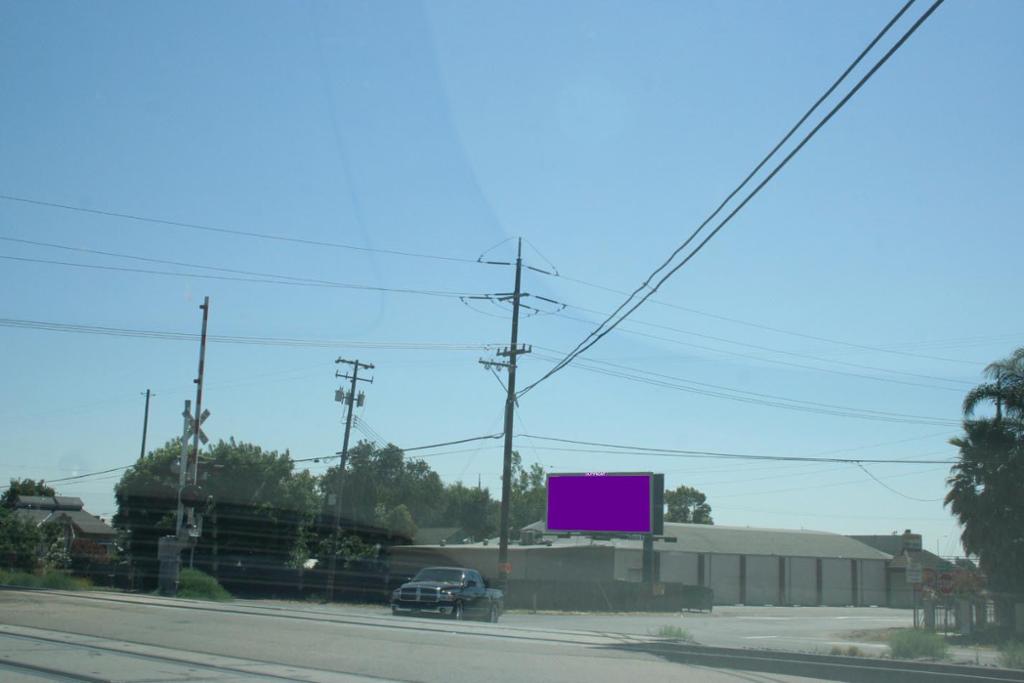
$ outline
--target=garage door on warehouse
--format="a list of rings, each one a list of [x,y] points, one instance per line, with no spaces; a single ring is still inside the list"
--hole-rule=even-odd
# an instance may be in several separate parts
[[[784,584],[786,592],[784,599],[784,604],[809,606],[818,604],[817,581],[817,559],[808,557],[794,557],[785,559],[785,567],[786,575]]]
[[[821,559],[822,587],[822,604],[832,606],[846,606],[854,603],[853,590],[853,570],[851,560],[847,559]]]
[[[755,605],[777,604],[779,595],[779,557],[750,555],[745,557],[745,594],[742,599],[745,604]]]
[[[715,604],[737,604],[740,600],[740,554],[710,554],[705,556],[707,584],[713,591]]]

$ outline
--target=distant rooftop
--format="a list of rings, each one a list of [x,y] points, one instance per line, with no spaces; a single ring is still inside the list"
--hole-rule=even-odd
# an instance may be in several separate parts
[[[21,509],[60,510],[82,510],[84,506],[83,502],[79,497],[56,496],[29,496],[19,495],[16,500],[15,507]]]
[[[95,536],[102,536],[113,537],[115,533],[112,527],[99,518],[84,510],[83,501],[77,497],[56,496],[52,497],[44,496],[18,496],[15,505],[15,512],[19,517],[33,521],[37,525],[66,518],[82,533]]]

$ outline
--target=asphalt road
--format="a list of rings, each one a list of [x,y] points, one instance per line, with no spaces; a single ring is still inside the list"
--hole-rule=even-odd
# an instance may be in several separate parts
[[[205,603],[132,595],[0,590],[0,679],[7,681],[182,681],[302,680],[311,681],[573,681],[680,680],[753,683],[806,681],[811,679],[674,663],[658,653],[658,644],[649,637],[595,633],[558,626],[551,628],[530,626],[528,622],[543,615],[510,615],[499,625],[393,617],[382,610],[274,603]]]
[[[503,615],[501,623],[507,627],[546,631],[586,632],[619,636],[653,636],[661,626],[677,626],[685,630],[698,644],[723,647],[761,649],[820,654],[827,654],[836,646],[845,649],[853,645],[867,656],[879,657],[889,652],[886,644],[863,640],[857,632],[911,627],[913,623],[912,611],[883,608],[821,607],[765,607],[727,606],[717,607],[710,613],[568,613],[516,611]],[[291,609],[316,613],[344,614],[383,617],[389,614],[387,608],[368,605],[319,605],[270,601],[246,601],[241,603],[265,608],[276,605],[287,606]],[[950,661],[967,664],[995,665],[999,655],[993,650],[953,647]]]

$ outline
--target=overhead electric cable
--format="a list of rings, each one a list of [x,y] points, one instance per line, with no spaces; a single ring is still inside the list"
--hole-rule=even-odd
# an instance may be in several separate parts
[[[732,195],[681,244],[665,262],[649,276],[637,290],[563,359],[539,379],[530,384],[517,394],[521,396],[563,368],[605,336],[633,313],[671,277],[695,256],[742,210],[835,115],[889,59],[945,0],[936,0],[929,8],[850,90],[802,139],[774,168],[771,172],[754,187],[737,206],[732,209],[703,240],[678,263],[674,266],[652,287],[649,282],[670,263],[691,242],[726,204]],[[908,2],[889,23],[856,61],[860,60],[905,11],[912,3]],[[646,293],[624,313],[619,314],[639,292],[646,289]],[[852,65],[837,82],[841,81],[852,68]],[[749,179],[749,175],[739,187],[743,187]],[[823,98],[811,108],[816,108]]]

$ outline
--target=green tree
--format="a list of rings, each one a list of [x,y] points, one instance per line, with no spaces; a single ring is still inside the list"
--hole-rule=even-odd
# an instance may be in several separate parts
[[[200,485],[204,496],[212,496],[213,504],[204,517],[204,531],[195,548],[196,565],[213,573],[215,565],[229,558],[257,557],[262,561],[295,562],[297,544],[305,542],[303,531],[311,525],[318,507],[315,478],[306,471],[297,471],[288,452],[264,451],[257,445],[232,440],[219,442],[200,454]],[[118,510],[113,524],[126,533],[127,553],[142,572],[147,584],[155,578],[157,542],[160,536],[173,534],[176,514],[178,481],[176,465],[180,451],[180,441],[174,440],[146,455],[125,473],[115,488]]]
[[[963,410],[966,417],[971,417],[979,405],[991,402],[995,408],[995,421],[1001,421],[1005,410],[1010,419],[1019,420],[1024,416],[1024,347],[1017,349],[1010,357],[990,363],[984,370],[985,376],[991,380],[972,389],[965,397],[963,404]]]
[[[382,519],[383,525],[393,535],[412,541],[415,537],[418,529],[407,507],[403,503],[389,510]]]
[[[55,496],[55,490],[51,487],[47,486],[43,480],[23,479],[16,479],[12,478],[8,487],[0,497],[0,507],[14,509],[18,496]]]
[[[343,526],[381,526],[385,516],[400,505],[404,506],[417,526],[434,526],[441,518],[444,511],[444,487],[439,475],[420,459],[406,459],[401,449],[391,444],[380,448],[366,441],[361,441],[349,450],[348,463],[343,477],[342,508]],[[337,490],[339,470],[337,465],[327,470],[318,481],[326,515],[334,510],[329,499]]]
[[[706,495],[695,488],[683,485],[665,492],[665,502],[667,506],[665,517],[666,522],[704,524],[713,524],[711,507],[706,501]]]
[[[444,492],[444,511],[439,522],[440,526],[457,526],[467,535],[476,540],[484,539],[494,535],[497,529],[496,522],[499,502],[491,499],[489,490],[485,488],[466,487],[460,481],[446,486]]]
[[[31,571],[37,566],[39,546],[42,538],[38,526],[30,520],[21,517],[6,508],[0,507],[0,565],[7,568]]]
[[[546,515],[546,471],[540,464],[532,463],[528,468],[524,467],[519,453],[513,450],[512,457],[512,474],[510,490],[510,535],[514,537],[526,525],[545,519]]]
[[[986,575],[997,606],[997,618],[1004,626],[1012,628],[1014,619],[1012,603],[1024,594],[1024,496],[1020,495],[1024,487],[1024,348],[1020,348],[1009,358],[990,364],[984,372],[991,381],[971,389],[964,401],[964,434],[949,441],[959,449],[959,460],[952,468],[945,503],[957,517],[963,529],[961,541],[966,552],[978,556],[981,569]],[[990,418],[973,418],[975,409],[986,402],[994,405],[995,415]]]

